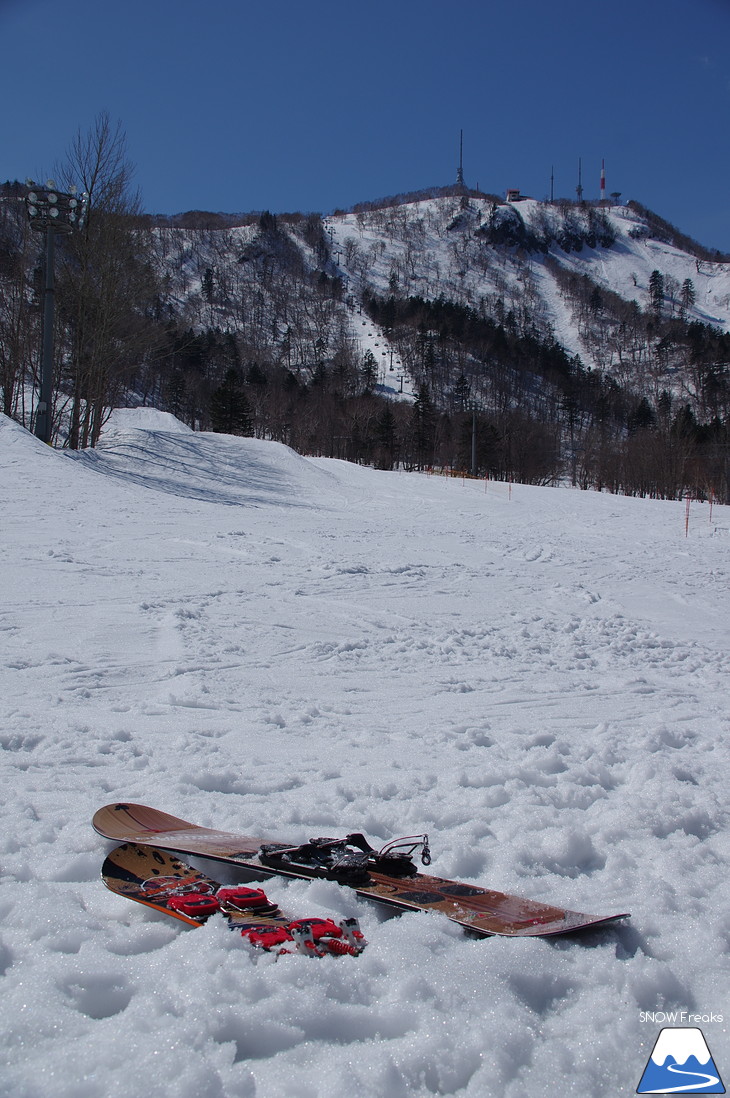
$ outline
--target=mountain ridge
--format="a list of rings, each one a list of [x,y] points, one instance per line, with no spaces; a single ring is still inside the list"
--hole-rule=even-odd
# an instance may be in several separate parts
[[[110,251],[102,235],[83,257],[74,238],[59,242],[60,366],[55,418],[59,432],[70,415],[69,447],[94,445],[110,406],[152,403],[194,427],[283,441],[297,450],[383,466],[446,467],[545,484],[568,474],[574,484],[664,495],[685,491],[727,495],[730,409],[730,263],[682,245],[684,237],[639,204],[543,202],[512,192],[509,200],[454,186],[368,203],[330,214],[261,215],[190,215],[185,225],[131,216],[122,224],[133,277],[118,263],[121,294],[100,301]],[[30,340],[38,339],[39,313],[22,305],[36,293],[33,250],[40,244],[17,226],[0,241],[17,315],[7,323],[9,354],[17,359],[5,410],[30,424],[19,379],[28,366],[12,327],[23,318]],[[77,318],[84,313],[98,327],[79,338]],[[80,309],[79,293],[97,294],[93,310]],[[83,283],[76,275],[82,261],[89,275]]]

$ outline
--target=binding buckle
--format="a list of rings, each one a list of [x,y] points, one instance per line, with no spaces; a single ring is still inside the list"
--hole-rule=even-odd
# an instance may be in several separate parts
[[[384,845],[377,853],[377,858],[388,858],[397,852],[401,856],[405,856],[412,859],[416,850],[421,849],[420,860],[425,867],[431,864],[431,857],[428,834],[413,836],[407,836],[392,840]]]

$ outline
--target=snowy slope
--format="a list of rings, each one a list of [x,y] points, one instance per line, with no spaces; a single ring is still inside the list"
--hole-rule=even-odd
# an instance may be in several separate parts
[[[661,1026],[641,1012],[684,1010],[683,1025],[701,1025],[721,1074],[730,1062],[727,991],[730,945],[728,865],[728,508],[693,505],[686,537],[684,505],[572,491],[430,478],[300,457],[281,445],[188,432],[170,418],[139,411],[116,414],[97,451],[72,455],[51,451],[7,419],[0,419],[3,602],[0,617],[0,763],[2,770],[0,977],[2,992],[0,1093],[20,1098],[317,1098],[463,1095],[472,1098],[610,1098],[634,1092]],[[332,883],[273,882],[269,894],[302,913],[358,914],[371,945],[359,960],[256,957],[219,925],[192,930],[104,891],[97,874],[107,848],[88,824],[98,806],[121,798],[145,802],[205,824],[294,840],[358,829],[377,841],[426,829],[432,839],[434,871],[590,911],[632,910],[631,923],[572,942],[469,940],[439,916],[388,917]]]
[[[368,317],[367,295],[444,299],[469,308],[518,332],[558,343],[585,367],[613,373],[620,382],[654,401],[661,386],[691,398],[696,381],[687,370],[686,346],[666,321],[695,321],[730,330],[730,263],[705,260],[657,237],[673,235],[636,207],[523,201],[506,203],[492,197],[444,195],[345,213],[279,219],[274,228],[261,222],[224,229],[155,228],[152,238],[167,303],[182,326],[236,333],[244,360],[280,362],[308,381],[315,361],[348,358],[360,369],[368,352],[377,362],[379,391],[396,399],[413,399],[416,367],[405,343]],[[660,310],[663,335],[647,329],[646,318],[654,322],[649,280],[658,271],[665,287]],[[581,294],[590,295],[594,287],[607,298],[588,310]],[[653,382],[644,375],[651,364]]]
[[[530,320],[545,335],[552,334],[571,355],[579,355],[585,366],[610,369],[615,363],[596,357],[595,348],[581,336],[577,314],[556,280],[552,264],[574,273],[588,276],[596,285],[647,311],[650,307],[650,278],[658,269],[666,285],[665,315],[680,315],[680,288],[689,279],[696,299],[686,311],[686,319],[709,324],[726,331],[730,328],[730,264],[700,260],[674,246],[653,238],[645,220],[637,211],[621,205],[599,209],[564,208],[530,199],[495,207],[492,199],[471,197],[465,210],[456,196],[420,200],[395,207],[329,216],[326,222],[342,277],[360,294],[368,290],[386,296],[394,290],[400,296],[418,295],[428,299],[446,298],[495,315],[496,302],[519,317],[522,309],[529,308]],[[609,247],[599,243],[567,251],[556,240],[568,225],[585,234],[591,216],[603,218],[615,240]],[[544,253],[535,244],[531,247],[488,244],[485,233],[493,217],[513,222],[521,233],[550,242]]]
[[[457,198],[435,198],[403,205],[394,210],[329,216],[327,223],[338,246],[341,266],[357,281],[358,259],[369,257],[366,280],[380,293],[387,293],[389,273],[399,267],[425,290],[424,296],[435,296],[442,291],[449,297],[477,300],[486,293],[494,292],[501,279],[512,285],[519,281],[517,257],[507,254],[484,261],[484,265],[459,263],[460,249],[464,260],[470,255],[467,244],[488,222],[493,205],[489,199],[470,198],[468,212],[464,215]],[[565,267],[589,275],[594,281],[628,300],[635,299],[643,309],[649,306],[649,279],[655,268],[681,285],[689,277],[696,289],[696,303],[689,316],[726,329],[730,328],[730,264],[701,261],[671,245],[652,238],[641,215],[625,206],[608,207],[604,213],[617,239],[611,247],[583,247],[579,252],[566,252],[554,243],[548,253]],[[558,230],[562,212],[548,204],[529,199],[506,207],[532,231]],[[528,257],[529,264],[539,264],[542,256],[537,252]],[[359,247],[355,254],[347,247],[348,238]]]

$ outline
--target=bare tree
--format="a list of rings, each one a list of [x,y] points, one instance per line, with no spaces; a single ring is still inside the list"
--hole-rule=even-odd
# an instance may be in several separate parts
[[[8,184],[3,187],[0,197],[0,388],[1,392],[0,409],[7,416],[13,416],[26,425],[30,425],[29,414],[25,407],[25,383],[31,374],[38,337],[38,310],[32,307],[32,279],[35,254],[28,245],[29,230],[25,213],[24,192],[20,185]]]
[[[148,233],[140,232],[136,221],[142,209],[138,192],[132,190],[133,170],[126,153],[126,139],[119,123],[113,126],[106,112],[99,114],[88,133],[77,133],[66,161],[56,173],[64,187],[79,183],[88,194],[86,219],[80,231],[69,238],[59,279],[59,301],[65,328],[65,368],[63,380],[70,404],[69,447],[74,448],[96,445],[107,411],[156,344],[153,313],[156,290]]]

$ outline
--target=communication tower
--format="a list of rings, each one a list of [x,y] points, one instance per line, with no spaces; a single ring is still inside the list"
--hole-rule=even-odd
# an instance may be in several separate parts
[[[459,163],[457,171],[457,185],[464,186],[463,165],[463,128],[460,132],[460,140]]]

